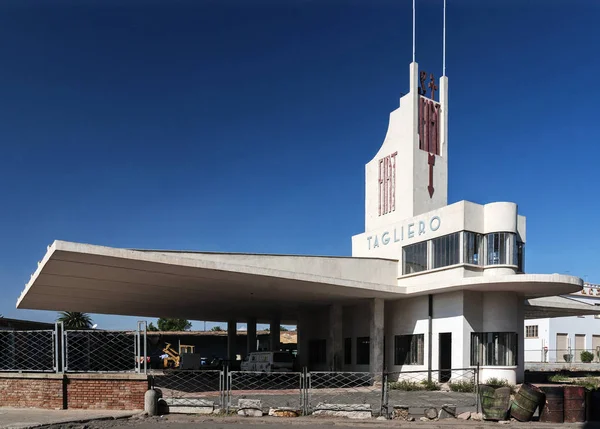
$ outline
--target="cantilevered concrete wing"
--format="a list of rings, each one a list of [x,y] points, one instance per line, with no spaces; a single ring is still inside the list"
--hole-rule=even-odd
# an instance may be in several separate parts
[[[525,319],[549,318],[556,317],[576,316],[587,315],[600,315],[600,307],[582,302],[572,298],[558,296],[550,297],[537,298],[525,300]]]
[[[180,252],[120,249],[61,241],[55,241],[48,250],[17,302],[17,308],[129,315],[152,317],[178,317],[191,319],[216,320],[280,317],[284,320],[296,320],[299,307],[328,304],[334,301],[348,302],[359,299],[380,297],[385,298],[399,297],[404,288],[397,286],[398,260],[360,258]]]

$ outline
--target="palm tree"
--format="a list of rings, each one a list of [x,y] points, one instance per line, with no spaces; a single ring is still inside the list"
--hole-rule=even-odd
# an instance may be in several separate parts
[[[63,322],[65,329],[71,330],[75,330],[90,329],[92,326],[92,319],[88,314],[80,312],[73,312],[63,311],[65,312],[60,312],[57,321]]]

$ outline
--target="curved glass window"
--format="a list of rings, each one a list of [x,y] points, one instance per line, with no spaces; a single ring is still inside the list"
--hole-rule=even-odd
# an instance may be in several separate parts
[[[516,237],[514,233],[492,233],[486,235],[487,265],[518,265],[515,257]]]
[[[482,235],[477,233],[469,232],[465,232],[464,239],[464,263],[468,264],[479,265],[483,264],[483,259],[482,255],[483,251],[482,241]]]
[[[498,366],[517,366],[517,355],[518,337],[517,333],[511,332],[473,332],[471,335],[471,365]]]

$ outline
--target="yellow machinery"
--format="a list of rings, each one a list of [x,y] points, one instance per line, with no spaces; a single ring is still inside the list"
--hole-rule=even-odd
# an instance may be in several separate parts
[[[180,356],[178,352],[172,348],[170,343],[165,343],[165,347],[163,348],[163,352],[168,356],[163,359],[164,368],[178,368],[180,365]]]

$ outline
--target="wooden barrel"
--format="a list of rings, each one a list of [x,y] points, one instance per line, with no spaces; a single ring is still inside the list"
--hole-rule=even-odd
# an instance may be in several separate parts
[[[492,420],[497,421],[506,419],[510,405],[510,397],[511,391],[510,387],[504,387],[496,388],[486,385],[480,385],[479,387],[482,409],[483,418],[486,420]]]
[[[586,400],[585,395],[585,388],[580,386],[564,386],[564,422],[568,423],[585,422],[586,416],[585,404]]]
[[[518,391],[512,404],[510,412],[512,417],[519,421],[523,422],[530,421],[535,411],[544,401],[544,393],[537,387],[527,383],[524,383]]]
[[[558,423],[564,423],[564,388],[562,387],[542,387],[541,389],[545,395],[545,402],[541,408],[539,422]]]

